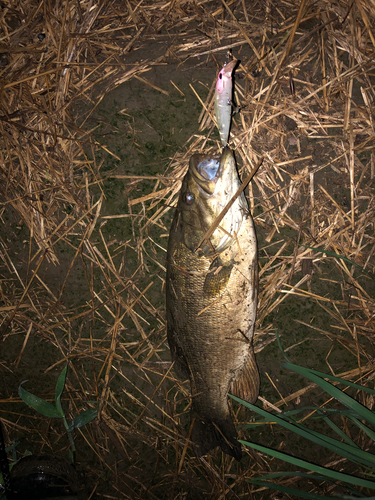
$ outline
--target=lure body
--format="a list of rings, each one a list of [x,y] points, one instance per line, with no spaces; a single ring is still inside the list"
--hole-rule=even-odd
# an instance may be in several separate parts
[[[223,147],[227,146],[228,142],[231,122],[232,110],[232,92],[233,90],[232,73],[237,63],[237,60],[232,60],[221,69],[218,76],[215,93],[215,112],[217,124],[219,131],[220,137]]]

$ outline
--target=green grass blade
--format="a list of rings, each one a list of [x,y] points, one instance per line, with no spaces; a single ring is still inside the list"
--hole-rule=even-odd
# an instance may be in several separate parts
[[[334,447],[339,448],[335,451],[342,456],[352,461],[371,468],[375,468],[375,456],[371,453],[367,452],[363,450],[354,443],[352,445],[348,443],[338,441],[330,437],[311,430],[310,432],[312,436],[314,436],[332,444],[332,447],[330,447],[325,444],[320,444],[334,451]]]
[[[52,404],[48,402],[43,399],[32,394],[23,388],[22,384],[27,381],[23,381],[20,385],[18,391],[20,397],[28,406],[32,408],[39,413],[47,417],[54,418],[61,418],[60,414],[56,407]]]
[[[328,374],[312,369],[309,369],[305,368],[311,373],[323,378],[327,378],[338,383],[341,383],[347,386],[349,386],[361,391],[367,392],[371,394],[375,395],[375,390],[346,380],[332,375]],[[294,365],[292,366],[296,366],[298,365]]]
[[[289,363],[281,363],[281,366],[285,367],[302,375],[311,380],[328,393],[343,404],[357,413],[361,418],[366,420],[373,425],[375,425],[375,414],[367,408],[347,394],[342,391],[323,379],[321,376],[318,376],[312,372],[312,370]]]
[[[346,408],[344,409],[329,408],[312,406],[305,406],[307,407],[302,407],[298,409],[292,410],[287,411],[282,413],[285,417],[293,416],[303,412],[309,411],[307,412],[315,411],[315,414],[310,416],[309,419],[317,419],[315,420],[323,419],[332,415],[336,416],[340,416],[347,417],[353,414],[352,410]]]
[[[253,443],[241,440],[239,442],[254,449],[267,454],[275,458],[282,460],[295,466],[303,468],[332,479],[355,485],[361,487],[375,489],[375,481],[371,481],[347,474],[323,467],[292,456],[282,452]]]
[[[301,424],[296,424],[307,431],[311,436],[309,439],[315,443],[330,449],[348,459],[369,467],[375,467],[375,456],[371,453],[364,451],[346,436],[346,442],[342,442],[330,437],[313,430],[308,429]],[[340,435],[344,433],[336,426],[330,422],[334,426],[335,426]],[[327,443],[331,443],[332,447],[327,446]],[[313,438],[313,435],[316,439],[316,442]]]
[[[356,462],[369,467],[375,467],[375,456],[372,454],[364,451],[357,447],[354,447],[314,431],[312,431],[300,424],[296,424],[288,422],[278,416],[240,399],[230,394],[230,397],[251,410],[256,412],[287,429],[301,436],[342,456],[354,462]]]
[[[0,473],[0,485],[4,486],[4,481],[2,473]],[[16,464],[14,463],[9,463],[9,470],[11,473],[13,466]],[[0,497],[1,500],[4,498],[4,500],[8,500],[7,499],[4,495],[4,497]]]
[[[68,432],[72,432],[75,429],[80,428],[84,426],[93,420],[97,417],[98,409],[90,409],[83,412],[74,418],[69,427]]]
[[[341,437],[341,439],[345,441],[346,443],[352,447],[360,448],[352,439],[335,424],[327,417],[324,417],[324,420],[327,425],[337,434]]]
[[[375,441],[375,432],[373,431],[365,425],[359,420],[355,417],[351,416],[349,416],[350,420],[354,423],[374,441]]]
[[[265,480],[283,477],[284,478],[289,476],[290,477],[299,477],[317,480],[318,481],[324,481],[327,479],[324,477],[298,471],[289,472],[291,471],[283,471],[279,472],[276,472],[264,475],[257,478],[255,479],[258,480]]]
[[[65,416],[61,403],[61,396],[64,390],[66,381],[67,372],[68,366],[68,362],[60,374],[60,375],[56,384],[55,393],[55,400],[56,406],[59,412],[61,417]]]
[[[329,379],[342,384],[350,386],[358,390],[364,391],[375,395],[375,390],[346,380],[332,375],[317,371],[318,370],[309,369],[310,372],[315,374],[321,377]],[[275,332],[279,348],[287,362],[290,363],[290,361],[286,355],[283,349],[277,330]],[[312,247],[307,247],[310,248]]]
[[[278,344],[280,350],[287,362],[290,363],[290,361],[287,356],[281,344],[280,337],[279,337],[277,329],[276,328],[275,333]]]
[[[342,260],[348,263],[357,267],[369,277],[372,279],[374,279],[363,267],[353,261],[352,261],[346,257],[340,255],[336,253],[322,249],[309,246],[300,243],[300,246],[311,249],[315,251],[320,252],[325,254]]]
[[[337,409],[326,408],[310,406],[306,406],[298,409],[288,411],[278,414],[279,417],[284,419],[292,423],[296,423],[298,419],[293,417],[307,411],[315,411],[315,414],[309,416],[307,420],[320,420],[332,415],[340,417],[347,417],[347,418],[358,415],[351,410],[346,408],[341,410]],[[248,424],[241,426],[241,429],[247,429],[260,424],[265,423],[269,424],[269,418],[259,418]]]

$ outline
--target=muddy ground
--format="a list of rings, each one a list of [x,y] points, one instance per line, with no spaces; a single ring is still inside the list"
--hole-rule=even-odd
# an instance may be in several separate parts
[[[135,78],[108,93],[86,121],[88,110],[79,103],[71,111],[78,125],[82,123],[96,141],[113,153],[116,157],[103,150],[95,156],[104,180],[91,191],[94,203],[104,193],[100,224],[95,229],[90,239],[105,254],[104,237],[118,267],[122,261],[121,274],[123,279],[132,277],[140,265],[139,230],[148,216],[142,203],[132,205],[133,213],[129,216],[129,202],[150,193],[155,185],[155,179],[126,179],[113,176],[163,176],[176,153],[183,153],[191,136],[198,132],[198,120],[202,107],[191,87],[205,100],[219,67],[210,55],[186,59],[176,57],[169,52],[170,35],[126,56],[126,64],[138,63],[143,59],[163,59],[143,75],[148,81],[166,91],[168,95]],[[164,287],[165,248],[172,214],[172,209],[163,216],[159,226],[149,228],[143,241],[145,262],[138,276],[137,286],[142,290],[153,283],[146,296],[153,310],[136,309],[136,317],[124,319],[123,329],[118,332],[116,356],[110,378],[111,395],[108,412],[120,425],[131,429],[120,446],[113,432],[107,435],[105,457],[112,471],[99,459],[93,444],[77,431],[77,460],[81,471],[86,471],[89,487],[97,483],[97,498],[130,498],[132,488],[143,498],[210,498],[211,487],[206,478],[187,469],[173,479],[170,464],[176,459],[170,437],[165,437],[158,426],[138,425],[136,433],[132,426],[140,410],[139,402],[151,397],[153,401],[144,413],[150,419],[170,425],[167,415],[180,415],[179,430],[185,436],[189,430],[188,398],[182,399],[170,380],[161,381],[168,368],[149,372],[140,370],[124,353],[120,344],[137,343],[141,332],[158,351],[149,361],[157,363],[169,360],[164,327],[165,310]],[[57,364],[67,353],[72,355],[67,390],[72,392],[82,387],[81,408],[88,401],[97,401],[102,389],[99,355],[85,358],[83,344],[108,346],[111,334],[111,314],[101,308],[99,318],[92,322],[86,317],[63,326],[59,332],[40,332],[34,324],[22,355],[18,361],[26,333],[21,325],[16,325],[1,347],[0,379],[2,406],[1,417],[16,424],[9,432],[9,440],[19,440],[18,451],[67,453],[66,439],[58,421],[42,419],[17,398],[17,386],[25,379],[28,390],[53,400],[54,386],[64,364]],[[255,343],[261,376],[261,397],[273,403],[305,386],[307,382],[282,368],[279,364],[285,360],[275,340],[276,330],[291,362],[326,372],[342,373],[358,366],[357,355],[335,340],[332,316],[317,303],[307,298],[290,296],[260,324]],[[91,284],[102,299],[112,290],[110,282],[91,269],[83,250],[70,269],[80,236],[77,229],[77,240],[72,234],[69,245],[62,241],[58,248],[59,265],[42,263],[38,287],[49,287],[45,294],[52,307],[68,312],[93,301]],[[31,275],[28,263],[30,234],[17,214],[8,208],[2,214],[2,233],[12,265],[2,268],[2,293],[8,295]],[[333,263],[327,259],[313,262],[305,272],[312,276],[301,288],[314,291],[317,295],[350,302],[351,286]],[[321,450],[275,428],[262,427],[246,434],[248,439],[292,453],[313,462],[325,457]],[[266,240],[269,230],[257,202],[261,195],[254,184],[253,191],[255,203],[254,217],[259,247],[259,263],[262,268],[284,242],[289,241],[286,252],[298,242],[299,232],[286,227],[269,244]],[[316,181],[328,189],[338,204],[345,206],[350,195],[348,176],[326,167]],[[299,152],[291,140],[287,151],[303,157],[311,155],[313,164],[324,164],[331,153],[322,142],[303,137]],[[323,403],[324,396],[317,391],[310,391],[289,403],[287,409]],[[281,115],[277,124],[287,134],[298,133],[294,124]],[[90,435],[93,441],[102,439],[106,429],[93,423]],[[245,48],[232,51],[244,63],[251,52]],[[303,221],[304,199],[296,207],[296,217]],[[266,151],[267,137],[260,137],[255,146]],[[139,363],[148,357],[128,347]],[[296,283],[303,277],[301,269],[293,274],[292,282]],[[127,289],[123,298],[128,305],[134,297]],[[66,396],[65,402],[73,416],[76,410]],[[241,421],[250,421],[252,414],[241,413]],[[373,346],[365,341],[369,356],[373,358]],[[218,141],[218,133],[214,129],[209,141]],[[232,131],[236,133],[239,118],[235,116]],[[92,390],[94,377],[98,379],[96,395]],[[216,58],[221,65],[226,59],[221,53]],[[367,280],[365,284],[368,291],[374,286]],[[331,338],[324,334],[327,330],[332,333]],[[172,400],[178,393],[180,401]]]

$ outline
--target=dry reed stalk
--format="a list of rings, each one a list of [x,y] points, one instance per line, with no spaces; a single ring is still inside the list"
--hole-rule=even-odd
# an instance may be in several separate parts
[[[250,203],[260,238],[260,294],[255,349],[259,354],[276,339],[273,319],[290,300],[307,300],[319,306],[327,318],[324,329],[305,320],[306,331],[343,348],[359,367],[341,376],[369,384],[373,375],[367,347],[372,346],[375,321],[373,292],[374,260],[374,133],[372,111],[375,95],[372,83],[375,8],[365,0],[310,3],[293,5],[286,1],[251,4],[245,0],[215,2],[137,2],[130,0],[124,3],[64,2],[60,4],[9,3],[1,14],[0,99],[0,168],[1,218],[14,209],[13,226],[21,219],[28,230],[22,264],[13,251],[11,237],[4,234],[0,242],[1,279],[0,306],[2,340],[6,348],[19,337],[19,351],[14,357],[15,368],[25,362],[31,342],[45,343],[57,350],[57,359],[50,363],[48,375],[70,359],[69,395],[71,416],[94,399],[100,403],[100,421],[82,430],[82,443],[116,478],[113,495],[131,490],[138,499],[157,490],[154,483],[141,475],[142,457],[134,443],[137,439],[165,468],[154,476],[159,487],[177,494],[177,485],[190,474],[205,478],[212,498],[230,497],[226,479],[233,478],[232,496],[251,494],[245,479],[274,464],[254,452],[252,464],[242,472],[217,452],[203,461],[196,461],[189,444],[187,417],[190,403],[186,386],[174,378],[165,341],[165,317],[158,298],[164,288],[165,252],[171,207],[175,205],[190,156],[196,152],[216,153],[220,147],[214,139],[213,96],[217,70],[202,97],[202,87],[192,84],[202,109],[196,134],[172,158],[166,172],[156,176],[116,171],[109,175],[136,185],[143,180],[155,183],[145,194],[133,193],[121,215],[105,213],[106,179],[98,151],[120,158],[110,147],[95,140],[95,131],[84,128],[109,91],[134,78],[167,97],[168,90],[143,76],[156,64],[214,59],[218,69],[230,47],[241,62],[242,79],[236,78],[236,98],[243,110],[233,121],[231,144],[236,153],[243,180],[263,156],[264,161],[249,187]],[[128,53],[164,37],[169,33],[167,56],[128,63]],[[262,402],[278,409],[310,392],[312,386],[287,394],[266,370],[276,399]],[[57,265],[62,261],[61,244],[71,251],[58,291],[50,284],[45,260]],[[88,295],[78,304],[68,301],[72,275],[80,265]],[[102,227],[118,216],[132,223],[128,239],[119,242]],[[43,437],[43,445],[61,448],[62,434],[53,427],[49,440]],[[87,111],[74,123],[74,105],[86,100]],[[135,472],[129,475],[114,458],[113,447]],[[341,290],[331,296],[319,291],[322,283]],[[4,399],[7,405],[17,404],[17,419],[24,420],[19,400]],[[45,420],[35,421],[36,435],[42,436]],[[249,415],[237,410],[237,421],[245,422]],[[329,350],[326,365],[334,371]],[[9,430],[19,428],[6,417]],[[99,482],[99,467],[91,473]],[[129,269],[128,255],[137,263]],[[313,266],[305,273],[304,268],[307,261]],[[291,77],[295,88],[293,93],[289,87]]]

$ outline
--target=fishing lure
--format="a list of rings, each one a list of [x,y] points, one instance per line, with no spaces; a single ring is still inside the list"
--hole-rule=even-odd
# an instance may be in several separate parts
[[[233,88],[232,73],[237,63],[237,60],[232,60],[221,69],[218,76],[215,93],[215,112],[217,124],[219,131],[220,137],[223,147],[227,146],[228,142],[231,123],[232,111],[232,92]]]

